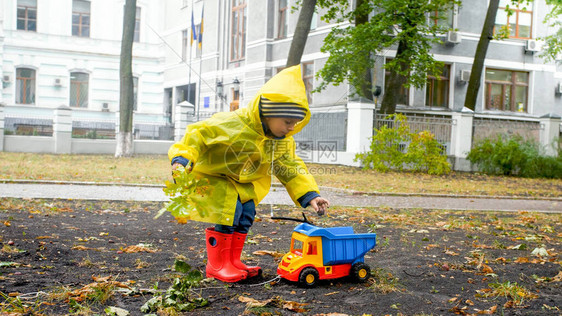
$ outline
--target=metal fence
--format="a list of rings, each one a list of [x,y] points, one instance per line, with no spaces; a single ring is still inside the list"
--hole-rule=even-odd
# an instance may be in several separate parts
[[[498,118],[476,117],[475,116],[473,124],[473,142],[488,138],[495,137],[500,134],[507,135],[519,135],[528,140],[540,141],[540,132],[541,126],[539,121],[522,120]]]
[[[115,139],[116,129],[115,121],[111,120],[78,120],[72,122],[72,138],[100,139]]]
[[[293,136],[301,150],[318,150],[322,151],[327,150],[332,151],[346,151],[347,116],[347,111],[340,111],[338,112],[330,112],[312,113],[309,123],[304,127],[302,131]]]
[[[4,119],[4,131],[5,135],[12,135],[35,136],[42,136],[53,137],[53,119],[45,117],[22,117],[18,116],[6,115]]]
[[[75,138],[100,139],[115,139],[117,131],[115,121],[111,120],[81,120],[72,122],[72,137]],[[173,132],[174,126],[169,124],[158,124],[142,122],[140,123],[134,123],[133,134],[133,138],[139,140],[173,140]]]
[[[173,140],[174,136],[174,126],[169,124],[163,125],[159,124],[147,123],[134,123],[134,139],[145,140]]]
[[[401,113],[407,117],[407,122],[411,133],[417,133],[423,131],[430,131],[438,142],[445,147],[447,154],[450,154],[451,150],[450,146],[451,144],[451,134],[452,126],[454,123],[453,119],[447,115],[437,115],[417,113]],[[394,126],[394,120],[389,118],[384,114],[375,114],[373,125],[374,129],[379,129],[383,126],[386,126],[390,128]],[[404,150],[408,144],[404,144]]]

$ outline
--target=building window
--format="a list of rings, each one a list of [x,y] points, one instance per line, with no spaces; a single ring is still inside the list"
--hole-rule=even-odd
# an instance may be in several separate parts
[[[512,0],[501,0],[497,14],[495,24],[495,32],[498,32],[500,28],[508,26],[509,30],[509,37],[512,38],[528,39],[532,38],[532,11],[528,11],[526,7],[519,5],[514,6],[510,5]],[[506,9],[507,4],[513,12],[511,16],[508,16]]]
[[[87,108],[88,106],[89,75],[87,73],[77,72],[72,72],[70,76],[70,106],[72,107]]]
[[[187,29],[182,31],[182,61],[186,61],[187,59],[187,54],[189,42],[188,34],[188,30]]]
[[[136,7],[135,23],[134,36],[134,42],[140,42],[140,29],[141,9],[140,7]]]
[[[430,26],[436,26],[446,28],[453,28],[453,24],[454,10],[450,9],[452,10],[438,11],[430,12],[429,15],[429,22]]]
[[[17,29],[19,30],[32,31],[36,31],[37,21],[37,0],[18,0],[17,5]]]
[[[486,69],[485,85],[486,89],[486,109],[490,110],[494,110],[518,112],[527,112],[528,81],[529,74],[526,72],[511,71],[507,70]]]
[[[133,111],[137,111],[138,107],[137,108],[138,92],[138,86],[139,78],[137,77],[133,77]]]
[[[35,104],[36,75],[36,71],[32,69],[26,68],[16,68],[16,104]]]
[[[312,91],[314,88],[314,75],[313,62],[305,62],[307,63],[302,63],[302,78],[305,86],[308,103],[311,104],[312,102]]]
[[[398,99],[398,104],[407,105],[409,104],[409,89],[403,86],[401,86]],[[385,75],[384,79],[385,85],[385,89],[383,90],[387,91],[389,82],[390,74],[391,72],[387,69],[385,69]],[[393,59],[391,58],[387,58],[386,61],[387,63]]]
[[[426,102],[428,106],[435,107],[448,107],[449,92],[450,70],[450,65],[444,65],[442,73],[438,76],[428,75],[428,79],[426,85]]]
[[[286,0],[278,0],[278,27],[277,38],[283,38],[287,37],[287,30],[288,24],[287,26],[288,16],[288,1]]]
[[[82,37],[90,37],[90,1],[74,0],[73,2],[72,25],[72,35]]]
[[[245,55],[246,31],[247,8],[245,0],[232,0],[232,16],[231,39],[231,60],[233,61],[240,60],[244,59]]]

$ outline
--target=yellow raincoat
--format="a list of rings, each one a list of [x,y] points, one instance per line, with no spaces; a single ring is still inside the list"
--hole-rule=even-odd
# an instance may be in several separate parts
[[[203,216],[198,212],[191,212],[189,219],[199,221],[232,226],[238,195],[242,203],[253,200],[256,205],[266,196],[270,188],[272,172],[286,188],[293,201],[298,205],[298,199],[310,191],[319,192],[317,184],[303,162],[295,153],[295,142],[292,136],[303,129],[310,119],[310,113],[304,84],[301,77],[301,65],[285,69],[269,80],[259,91],[247,107],[231,112],[220,112],[206,120],[189,125],[182,140],[171,146],[168,153],[170,160],[178,156],[184,157],[193,163],[193,173],[197,176],[202,176],[208,179],[213,189],[209,196],[191,196],[198,204],[207,206]],[[259,113],[260,96],[266,98],[273,102],[295,103],[307,109],[305,118],[296,124],[293,130],[282,139],[273,139],[265,135]]]

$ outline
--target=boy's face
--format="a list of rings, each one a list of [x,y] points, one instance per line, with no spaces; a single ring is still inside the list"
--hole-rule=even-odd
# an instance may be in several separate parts
[[[275,137],[283,137],[290,132],[293,131],[295,126],[300,120],[295,118],[282,118],[264,117],[265,123],[271,132]]]

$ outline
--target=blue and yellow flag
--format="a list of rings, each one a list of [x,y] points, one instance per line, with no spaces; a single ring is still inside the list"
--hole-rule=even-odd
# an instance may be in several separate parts
[[[193,9],[192,7],[191,22],[191,36],[190,45],[191,47],[193,43],[196,39],[197,41],[197,32],[194,21]]]
[[[200,26],[199,30],[198,39],[198,46],[200,50],[202,47],[202,38],[203,34],[204,16],[204,5],[202,9],[202,10]]]

